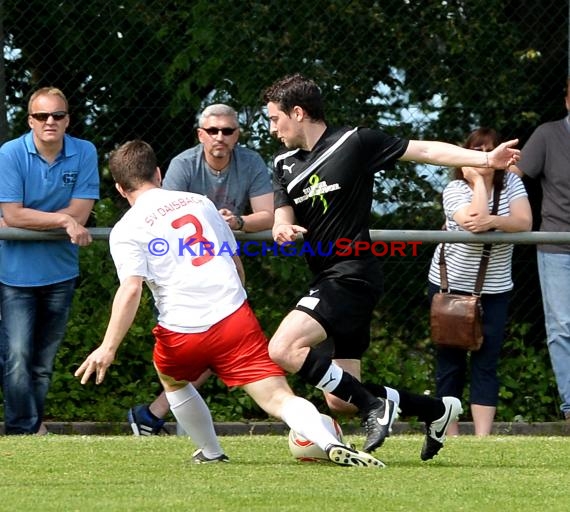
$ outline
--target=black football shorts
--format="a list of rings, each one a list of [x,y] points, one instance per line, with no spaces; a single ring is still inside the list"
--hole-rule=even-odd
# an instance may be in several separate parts
[[[313,282],[309,290],[298,302],[295,309],[305,312],[321,324],[327,333],[328,339],[322,343],[322,351],[331,351],[331,339],[334,347],[332,357],[340,359],[360,359],[370,344],[370,328],[373,310],[379,300],[381,291],[367,281],[355,278],[324,277]]]

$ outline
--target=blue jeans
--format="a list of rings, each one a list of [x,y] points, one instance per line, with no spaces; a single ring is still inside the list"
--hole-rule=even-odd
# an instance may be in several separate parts
[[[537,250],[537,258],[540,282],[542,294],[548,349],[560,396],[562,402],[560,408],[563,414],[570,414],[570,254],[547,253]]]
[[[436,356],[436,397],[453,396],[461,399],[467,382],[467,376],[470,372],[470,404],[497,407],[500,383],[497,373],[500,354],[504,338],[511,292],[505,292],[496,294],[485,294],[481,296],[481,300],[483,311],[483,332],[484,340],[480,350],[473,352],[451,348],[438,348]],[[439,291],[439,287],[429,283],[429,298]]]
[[[44,405],[53,370],[53,365],[57,350],[64,336],[75,286],[75,279],[50,285],[34,287],[16,287],[0,284],[0,301],[1,311],[2,345],[0,353],[4,359],[3,384],[5,434],[33,434],[37,432],[43,419]]]

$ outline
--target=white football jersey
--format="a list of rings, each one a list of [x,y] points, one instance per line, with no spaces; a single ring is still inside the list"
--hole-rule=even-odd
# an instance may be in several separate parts
[[[231,230],[210,200],[203,195],[155,188],[141,194],[131,208],[113,228],[110,235],[110,249],[120,282],[131,276],[142,276],[152,292],[158,312],[158,323],[173,332],[202,332],[236,311],[246,299],[246,293],[242,285],[232,256],[237,250],[237,243]]]

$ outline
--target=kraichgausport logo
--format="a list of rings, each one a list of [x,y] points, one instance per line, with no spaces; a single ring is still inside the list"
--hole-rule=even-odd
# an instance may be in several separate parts
[[[164,256],[170,253],[181,257],[186,255],[192,257],[235,256],[261,257],[270,256],[314,256],[326,257],[334,255],[340,257],[359,257],[366,254],[371,254],[378,257],[416,257],[418,253],[418,247],[423,242],[416,241],[412,242],[394,241],[389,242],[379,241],[370,242],[361,240],[353,241],[347,238],[341,238],[335,241],[311,243],[307,241],[287,242],[280,245],[276,242],[258,241],[237,241],[237,248],[232,250],[232,244],[226,241],[216,246],[213,242],[191,238],[178,238],[173,246],[165,238],[154,238],[147,245],[149,253],[155,256]]]

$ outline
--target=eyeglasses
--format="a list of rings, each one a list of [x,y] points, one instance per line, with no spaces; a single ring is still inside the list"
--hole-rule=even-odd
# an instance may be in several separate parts
[[[209,128],[200,128],[203,130],[211,136],[216,136],[220,132],[225,136],[229,136],[233,134],[237,129],[237,128],[224,127],[224,128],[211,127]]]
[[[45,122],[49,119],[50,115],[55,121],[59,121],[63,119],[67,116],[67,112],[63,111],[57,111],[55,112],[44,112],[30,113],[29,115],[34,119],[41,122]]]

